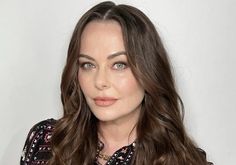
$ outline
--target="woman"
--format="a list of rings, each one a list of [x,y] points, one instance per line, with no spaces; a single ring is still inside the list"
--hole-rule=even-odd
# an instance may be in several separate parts
[[[112,2],[104,2],[95,6],[85,13],[76,26],[69,47],[67,61],[62,77],[61,88],[61,95],[64,111],[63,117],[57,121],[51,119],[40,122],[32,128],[26,141],[20,164],[76,165],[106,164],[111,165],[120,164],[149,165],[208,165],[204,152],[196,146],[187,134],[183,125],[182,114],[183,104],[176,90],[168,57],[159,36],[150,20],[139,9],[126,5],[116,5]]]

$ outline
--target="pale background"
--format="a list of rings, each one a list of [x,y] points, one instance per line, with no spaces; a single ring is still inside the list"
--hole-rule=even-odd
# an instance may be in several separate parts
[[[208,154],[208,159],[212,161],[217,165],[234,165],[236,161],[236,107],[236,79],[235,75],[236,63],[236,44],[236,18],[236,1],[230,0],[125,0],[114,2],[133,4],[147,14],[157,27],[169,53],[174,67],[179,91],[184,102],[186,111],[185,120],[186,127],[191,135],[196,141]],[[20,155],[29,129],[36,123],[47,118],[59,118],[62,111],[60,100],[60,78],[65,61],[67,49],[73,28],[82,14],[93,5],[101,1],[61,0],[0,0],[0,125],[0,165],[7,165],[19,164]]]

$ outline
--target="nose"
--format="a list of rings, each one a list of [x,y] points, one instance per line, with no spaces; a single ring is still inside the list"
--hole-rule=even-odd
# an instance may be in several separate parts
[[[96,74],[95,79],[95,87],[100,90],[102,90],[106,89],[110,87],[109,76],[107,73],[108,72],[104,69],[99,69]]]

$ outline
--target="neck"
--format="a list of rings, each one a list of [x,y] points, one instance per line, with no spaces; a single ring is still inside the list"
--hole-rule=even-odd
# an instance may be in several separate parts
[[[111,155],[116,151],[122,147],[125,146],[129,145],[136,140],[137,135],[136,128],[136,122],[131,122],[130,120],[126,122],[104,122],[100,121],[98,125],[98,135],[100,140],[104,143],[104,147],[102,151],[107,154]]]

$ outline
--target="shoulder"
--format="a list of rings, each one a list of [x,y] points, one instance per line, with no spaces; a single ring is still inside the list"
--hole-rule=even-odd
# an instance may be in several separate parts
[[[36,164],[46,164],[47,160],[49,160],[49,159],[51,155],[51,148],[50,141],[56,122],[56,120],[52,119],[46,119],[48,120],[44,120],[34,125],[30,130],[26,139],[21,158],[21,165]]]
[[[206,152],[202,149],[200,148],[196,148],[200,155],[202,155],[204,158],[205,159],[207,160],[207,156]],[[215,165],[211,162],[207,162],[207,165]]]
[[[36,132],[43,131],[48,130],[46,131],[51,131],[53,130],[56,123],[56,120],[54,119],[48,119],[46,120],[40,121],[40,122],[36,124],[31,128],[30,132]]]

